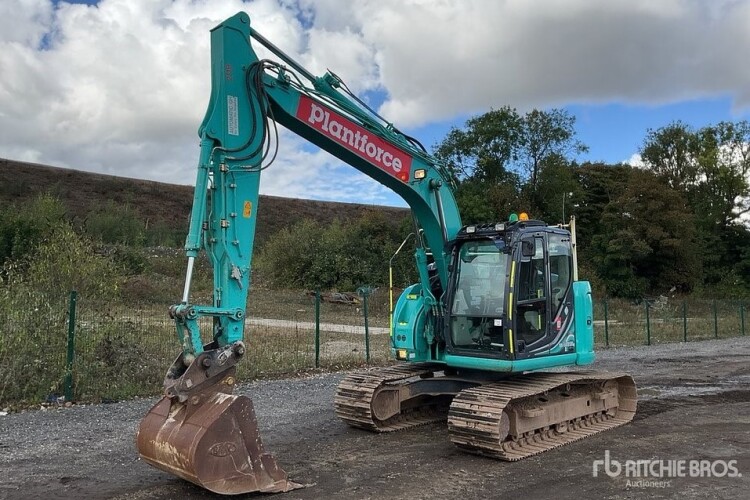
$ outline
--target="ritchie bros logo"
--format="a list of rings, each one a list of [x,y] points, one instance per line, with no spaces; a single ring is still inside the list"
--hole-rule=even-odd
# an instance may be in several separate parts
[[[612,478],[623,477],[627,479],[626,487],[654,487],[663,488],[672,486],[672,480],[678,478],[738,478],[743,476],[737,466],[737,460],[704,460],[694,459],[690,460],[680,459],[675,460],[645,459],[620,461],[611,458],[609,450],[605,450],[604,460],[593,460],[593,477],[598,477],[602,472]]]
[[[361,126],[302,95],[296,115],[297,117],[350,151],[404,182],[408,181],[412,160],[411,156],[378,137],[373,135]]]

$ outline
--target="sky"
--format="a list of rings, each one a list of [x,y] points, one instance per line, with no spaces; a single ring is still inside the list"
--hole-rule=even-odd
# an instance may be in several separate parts
[[[430,148],[469,118],[505,104],[524,112],[534,109],[564,108],[575,116],[578,138],[590,148],[578,161],[635,162],[647,130],[659,128],[677,119],[698,127],[726,120],[750,119],[750,0],[250,0],[109,0],[72,2],[59,0],[1,0],[0,5],[0,157],[94,172],[180,184],[193,184],[198,157],[197,130],[205,112],[209,94],[209,29],[239,11],[246,11],[258,31],[318,76],[330,68],[382,115]],[[337,201],[405,206],[392,192],[288,131],[281,130],[279,158],[261,179],[262,194]]]

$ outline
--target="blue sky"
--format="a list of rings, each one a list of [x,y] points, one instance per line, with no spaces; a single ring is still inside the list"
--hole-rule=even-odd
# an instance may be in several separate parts
[[[611,104],[603,105],[576,105],[565,107],[576,116],[576,128],[581,139],[591,149],[582,157],[592,161],[604,161],[610,163],[628,160],[642,145],[647,129],[656,129],[676,120],[680,120],[696,128],[724,121],[747,119],[748,113],[733,113],[732,102],[730,98],[706,98],[656,106]]]
[[[731,100],[727,98],[706,98],[656,106],[652,105],[602,104],[560,106],[576,117],[576,129],[579,139],[589,147],[589,152],[582,154],[578,161],[602,161],[606,163],[619,163],[630,159],[642,145],[647,129],[656,129],[676,120],[680,120],[695,127],[700,127],[722,121],[748,119],[748,113],[733,113]],[[431,146],[442,139],[453,126],[461,127],[468,116],[458,118],[458,119],[415,128],[410,130],[427,145]]]
[[[724,121],[750,120],[750,113],[746,110],[742,111],[734,110],[731,98],[713,97],[659,105],[641,105],[614,103],[585,105],[581,104],[561,106],[576,117],[576,129],[579,139],[589,147],[589,152],[580,155],[580,161],[602,161],[606,163],[616,163],[626,161],[641,148],[648,129],[657,129],[678,120],[697,128]],[[453,126],[461,127],[470,114],[453,120],[410,129],[427,145],[431,146],[442,139]]]
[[[198,154],[195,137],[209,98],[208,33],[213,26],[240,10],[248,12],[256,29],[318,76],[330,67],[388,119],[431,149],[454,126],[462,126],[467,118],[507,104],[524,112],[533,109],[565,108],[575,116],[578,138],[590,148],[578,161],[626,162],[640,149],[647,130],[680,120],[697,127],[722,121],[750,118],[750,72],[742,56],[750,52],[750,0],[675,0],[656,2],[649,0],[510,0],[502,2],[479,0],[248,0],[109,0],[93,1],[29,0],[0,4],[0,157],[96,172],[182,184],[193,183]],[[404,205],[383,187],[290,133],[282,133],[278,161],[262,178],[262,194],[375,204]]]
[[[627,162],[640,150],[648,129],[657,129],[678,120],[697,128],[723,121],[748,120],[750,117],[747,111],[741,112],[734,110],[731,98],[713,97],[659,105],[630,105],[622,103],[560,106],[576,117],[576,129],[579,139],[589,147],[589,151],[580,155],[578,161],[613,163]],[[442,140],[453,126],[462,127],[469,115],[464,115],[455,119],[408,129],[408,133],[412,134],[417,138],[429,149]],[[403,204],[395,197],[391,197],[388,203],[396,205]]]

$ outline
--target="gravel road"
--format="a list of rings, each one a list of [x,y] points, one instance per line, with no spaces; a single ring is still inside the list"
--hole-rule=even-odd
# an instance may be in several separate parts
[[[298,321],[264,318],[247,318],[244,323],[249,326],[259,326],[281,328],[286,328],[292,330],[300,329],[305,330],[315,330],[316,326],[315,322]],[[319,324],[320,331],[338,333],[347,333],[365,335],[365,330],[364,326],[330,323],[323,322]],[[390,329],[387,327],[368,326],[368,334],[384,335],[389,333]]]
[[[750,338],[612,349],[601,351],[595,369],[631,372],[639,386],[639,412],[631,424],[513,464],[462,454],[449,442],[444,423],[391,434],[377,435],[351,429],[336,419],[332,407],[333,393],[342,373],[320,375],[309,378],[257,382],[240,387],[240,392],[252,396],[265,444],[295,481],[311,486],[278,496],[273,499],[458,498],[608,498],[749,498],[750,484]],[[32,411],[0,416],[0,498],[106,498],[133,499],[211,498],[209,493],[153,468],[138,459],[133,440],[137,425],[156,399],[139,399],[118,403]],[[592,476],[593,460],[603,460],[607,449],[612,460],[707,460],[734,460],[741,477],[674,477],[643,485],[625,477]],[[714,473],[719,474],[723,469],[714,464]]]

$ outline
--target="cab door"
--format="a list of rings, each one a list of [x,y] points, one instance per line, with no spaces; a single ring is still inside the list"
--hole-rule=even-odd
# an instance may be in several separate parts
[[[512,329],[514,354],[516,359],[532,357],[531,351],[536,350],[541,346],[550,341],[550,276],[546,234],[541,232],[523,236],[515,251],[515,275],[513,280]]]

